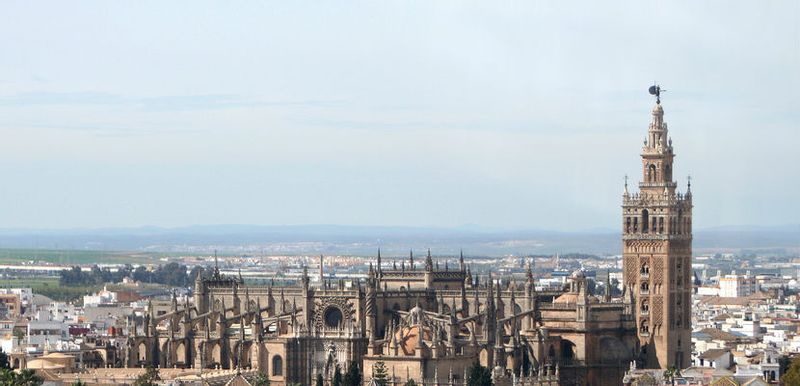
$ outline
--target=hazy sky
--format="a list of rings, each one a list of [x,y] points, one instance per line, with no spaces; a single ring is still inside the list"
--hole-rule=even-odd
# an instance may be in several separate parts
[[[645,90],[656,79],[667,91],[662,101],[677,155],[675,173],[683,191],[688,173],[693,176],[695,227],[741,224],[769,225],[800,222],[800,2],[795,1],[465,2],[306,2],[120,2],[1,2],[0,12],[0,227],[84,227],[213,224],[331,224],[507,227],[568,230],[618,227],[624,174],[639,180],[639,154],[654,101]]]

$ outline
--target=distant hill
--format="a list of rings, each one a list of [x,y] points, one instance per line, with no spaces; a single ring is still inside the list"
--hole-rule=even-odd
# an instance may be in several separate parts
[[[454,228],[318,225],[284,226],[225,225],[201,225],[175,228],[154,227],[46,230],[18,229],[0,229],[0,248],[112,250],[175,252],[207,252],[216,249],[230,253],[311,254],[321,253],[352,254],[373,254],[379,246],[387,254],[406,254],[412,248],[420,253],[427,248],[434,249],[436,254],[456,254],[460,248],[473,255],[542,254],[577,252],[599,254],[620,254],[621,242],[619,233],[612,230],[593,230],[578,232],[562,232],[542,230],[518,230],[486,229],[475,226]],[[695,232],[694,250],[724,249],[800,248],[800,225],[776,227],[738,226],[701,229]]]

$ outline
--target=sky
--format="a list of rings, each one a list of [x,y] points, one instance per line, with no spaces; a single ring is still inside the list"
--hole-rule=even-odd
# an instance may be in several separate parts
[[[624,175],[640,181],[640,153],[654,101],[646,89],[656,81],[666,90],[662,101],[676,153],[675,175],[682,190],[691,174],[695,227],[797,224],[800,207],[797,197],[800,186],[800,1],[661,1],[489,2],[449,1],[311,2],[299,1],[207,2],[203,1],[65,2],[0,2],[0,228],[128,227],[150,225],[170,227],[203,224],[341,224],[565,230],[617,229]]]

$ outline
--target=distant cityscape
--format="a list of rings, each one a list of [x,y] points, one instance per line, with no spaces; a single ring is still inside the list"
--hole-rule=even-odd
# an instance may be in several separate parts
[[[0,346],[11,369],[31,371],[47,384],[221,385],[412,386],[500,385],[517,386],[592,385],[769,385],[792,377],[790,363],[800,352],[800,245],[796,244],[798,228],[692,230],[693,197],[690,182],[682,192],[672,178],[673,152],[657,85],[649,91],[657,97],[642,151],[642,177],[637,191],[625,181],[622,197],[622,232],[607,233],[511,232],[409,228],[246,227],[170,230],[109,231],[99,236],[78,232],[46,232],[37,236],[13,231],[0,232],[0,242],[21,248],[32,238],[38,243],[131,246],[118,252],[87,249],[0,249]]]

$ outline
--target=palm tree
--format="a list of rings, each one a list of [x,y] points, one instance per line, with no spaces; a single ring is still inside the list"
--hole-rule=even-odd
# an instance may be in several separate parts
[[[666,369],[664,371],[663,376],[665,380],[669,380],[671,382],[673,386],[676,385],[675,380],[676,377],[681,377],[680,370],[675,367],[677,366],[671,365]]]
[[[253,378],[252,382],[251,382],[253,386],[269,386],[270,382],[268,378],[265,374],[259,373]]]
[[[8,369],[2,369],[0,372],[0,385],[19,386],[39,386],[43,384],[43,379],[35,375],[34,371],[29,369],[23,370],[18,373]]]

